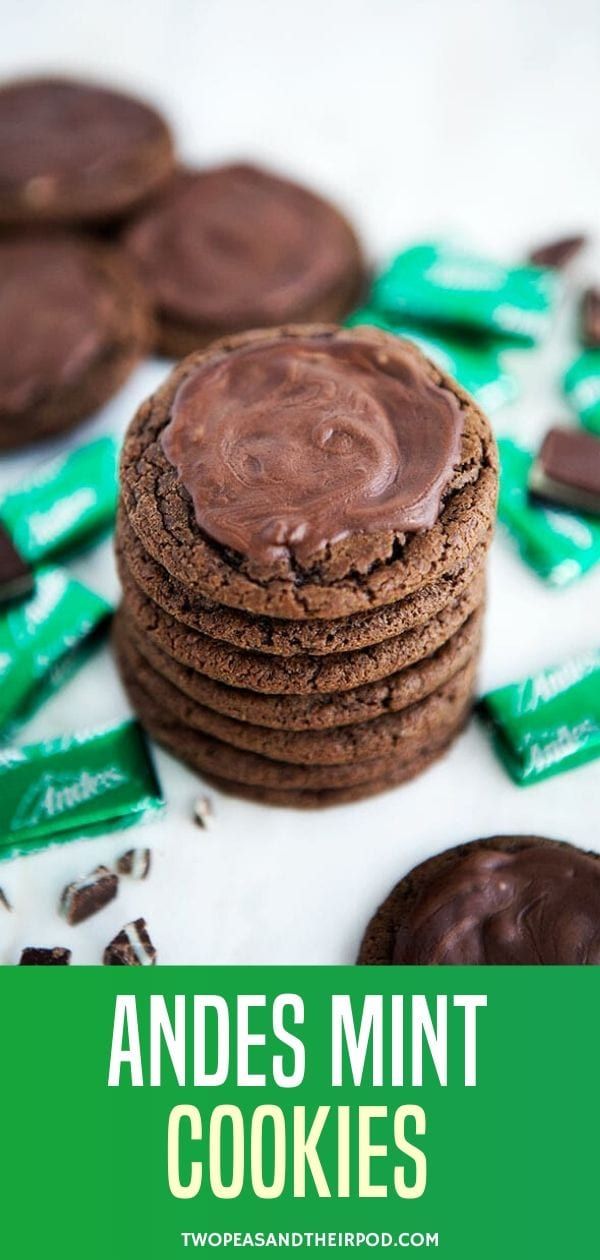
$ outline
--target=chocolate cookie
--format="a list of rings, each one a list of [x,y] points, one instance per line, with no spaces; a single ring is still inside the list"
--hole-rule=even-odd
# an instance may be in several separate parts
[[[73,223],[105,220],[123,216],[155,190],[171,172],[174,164],[173,143],[167,126],[155,110],[137,99],[96,85],[58,78],[31,78],[8,83],[0,89],[0,225]]]
[[[403,600],[366,612],[332,620],[300,621],[255,616],[191,594],[146,552],[130,525],[122,508],[118,512],[115,542],[119,569],[130,573],[136,584],[151,600],[177,620],[209,636],[242,648],[288,657],[298,654],[325,654],[359,649],[398,635],[427,622],[449,604],[460,598],[483,571],[490,538],[480,544],[459,569],[443,575],[433,585],[423,587]]]
[[[155,646],[128,621],[121,608],[115,617],[115,637],[131,642],[152,669],[168,680],[191,700],[239,721],[290,731],[321,730],[336,726],[369,721],[386,713],[400,711],[422,700],[456,675],[479,651],[483,610],[477,610],[445,644],[429,657],[380,681],[340,693],[305,695],[265,695],[219,683],[179,663]]]
[[[462,845],[423,862],[398,883],[368,925],[359,954],[358,963],[416,965],[445,964],[544,965],[600,964],[600,855],[585,852],[567,843],[531,836],[499,836]]]
[[[443,757],[456,735],[446,743],[422,755],[409,765],[397,769],[381,779],[375,779],[370,782],[348,787],[323,789],[315,791],[308,789],[279,789],[236,783],[203,770],[203,778],[224,793],[234,795],[261,804],[301,809],[320,809],[357,802],[396,788],[419,776],[432,765]]]
[[[150,324],[144,297],[130,272],[129,264],[112,250],[79,238],[58,235],[0,239],[0,450],[15,448],[69,429],[104,403],[122,384],[147,346]]]
[[[236,687],[267,693],[308,695],[316,693],[344,691],[381,679],[430,655],[452,636],[484,600],[484,575],[478,576],[461,598],[449,605],[427,623],[401,635],[353,652],[332,653],[324,656],[297,655],[288,659],[233,647],[190,629],[153,604],[136,586],[126,569],[121,564],[121,576],[127,620],[133,622],[139,634],[180,663],[217,681]]]
[[[186,359],[138,412],[126,437],[121,466],[123,499],[129,522],[148,553],[192,593],[256,614],[296,619],[340,617],[396,602],[460,566],[488,536],[495,510],[497,482],[496,450],[488,422],[470,398],[423,357],[414,345],[374,328],[297,327],[232,337]]]
[[[299,185],[249,165],[235,164],[198,172],[181,171],[160,197],[126,232],[122,241],[137,265],[157,315],[159,349],[179,359],[224,334],[293,321],[339,320],[356,304],[363,283],[364,265],[356,236],[347,221],[332,206]]]
[[[115,637],[117,659],[124,681],[133,676],[137,683],[172,720],[239,749],[260,754],[273,760],[305,766],[346,765],[355,764],[358,759],[394,758],[400,763],[411,761],[428,745],[454,728],[459,715],[463,714],[473,690],[476,660],[470,661],[449,681],[425,699],[397,713],[389,713],[366,722],[313,731],[276,730],[227,717],[191,699],[152,669],[130,641],[122,634]]]
[[[174,721],[133,673],[124,672],[122,676],[129,697],[144,726],[151,736],[177,757],[198,771],[237,784],[279,791],[298,791],[323,792],[398,780],[398,776],[421,765],[422,758],[446,748],[464,726],[469,716],[469,705],[464,705],[452,728],[446,730],[436,739],[416,751],[414,761],[404,762],[397,756],[362,759],[359,764],[301,765],[277,761],[260,754],[240,749]]]

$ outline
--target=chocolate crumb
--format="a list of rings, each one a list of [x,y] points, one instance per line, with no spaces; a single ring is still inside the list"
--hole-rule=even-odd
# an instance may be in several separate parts
[[[76,925],[98,912],[116,897],[118,889],[118,876],[101,864],[90,875],[79,879],[66,886],[61,897],[60,909],[69,924]]]
[[[155,965],[157,957],[157,952],[151,941],[147,928],[146,922],[142,917],[126,925],[109,944],[104,951],[103,962],[105,966],[134,966]]]
[[[0,905],[4,907],[4,909],[8,911],[12,911],[12,906],[1,887],[0,889]]]
[[[204,795],[196,797],[193,808],[193,814],[195,823],[204,829],[209,829],[212,825],[214,818],[214,812],[210,798]]]

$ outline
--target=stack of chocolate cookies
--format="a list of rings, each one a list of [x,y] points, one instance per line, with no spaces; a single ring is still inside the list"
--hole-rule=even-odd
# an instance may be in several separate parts
[[[470,398],[407,342],[374,329],[306,325],[239,334],[188,356],[140,409],[129,430],[123,451],[117,549],[124,598],[115,624],[115,646],[126,690],[146,729],[167,749],[224,789],[271,803],[314,807],[357,799],[411,779],[443,754],[464,726],[470,712],[481,636],[486,557],[496,512],[497,470],[495,446],[487,420]]]

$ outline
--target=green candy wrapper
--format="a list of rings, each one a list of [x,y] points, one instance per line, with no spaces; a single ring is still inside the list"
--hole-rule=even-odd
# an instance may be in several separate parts
[[[119,725],[98,731],[65,736],[31,746],[0,751],[0,859],[23,855],[57,843],[104,834],[131,826],[157,814],[165,806],[160,788],[141,728],[137,722],[127,721]]]
[[[37,571],[33,595],[24,602],[11,608],[0,617],[0,739],[6,739],[54,692],[82,665],[99,642],[113,611],[107,602],[59,568],[43,568]]]
[[[114,437],[105,437],[43,464],[32,477],[0,499],[0,520],[6,527],[21,556],[33,565],[85,547],[95,541],[110,529],[115,515],[118,489],[117,480],[118,447]]]
[[[600,350],[588,350],[579,356],[566,372],[563,383],[565,393],[583,425],[593,433],[600,435]]]
[[[588,517],[565,510],[546,507],[531,502],[528,495],[528,482],[534,456],[505,437],[498,442],[500,457],[500,488],[498,508],[499,517],[516,541],[523,559],[538,575],[555,586],[565,586],[586,573],[600,560],[600,523]]]
[[[526,345],[537,344],[548,332],[560,285],[557,275],[550,270],[532,266],[505,267],[493,261],[442,243],[426,243],[416,245],[398,254],[387,269],[375,280],[369,304],[388,316],[453,326],[466,326]]]
[[[468,344],[436,330],[417,329],[407,323],[390,320],[369,306],[357,310],[345,321],[347,326],[372,325],[412,341],[442,370],[459,382],[467,392],[472,395],[484,410],[492,412],[514,399],[518,394],[518,385],[515,377],[503,368],[496,348],[489,342]]]
[[[495,747],[514,781],[521,785],[528,785],[571,769],[600,756],[600,650],[592,650],[554,668],[549,668],[521,682],[503,687],[486,695],[479,704],[480,713],[491,729]]]

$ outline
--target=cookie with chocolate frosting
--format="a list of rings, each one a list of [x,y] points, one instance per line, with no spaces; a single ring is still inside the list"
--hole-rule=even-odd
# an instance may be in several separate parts
[[[351,226],[333,206],[294,182],[249,165],[234,164],[201,171],[180,171],[164,192],[124,234],[123,244],[137,265],[156,312],[159,350],[178,358],[225,334],[292,321],[339,320],[357,303],[365,270],[358,241]]]
[[[488,422],[470,398],[407,342],[374,328],[298,327],[249,333],[223,341],[184,360],[138,412],[126,436],[121,468],[123,502],[130,524],[146,551],[191,593],[254,614],[293,619],[337,618],[391,604],[459,567],[488,536],[495,512],[497,485],[496,448]]]
[[[149,599],[178,621],[203,634],[239,647],[285,657],[301,654],[325,655],[334,652],[357,650],[396,636],[427,622],[450,604],[459,599],[483,572],[490,540],[486,537],[459,568],[444,574],[435,582],[418,590],[403,600],[365,612],[333,619],[299,620],[264,617],[222,605],[189,591],[150,556],[131,527],[121,504],[118,512],[115,539],[118,566],[126,572]]]
[[[0,239],[0,450],[13,449],[69,429],[103,404],[123,383],[148,345],[150,320],[143,292],[139,289],[127,261],[110,249],[75,236],[52,234]]]
[[[139,632],[122,607],[115,616],[114,631],[116,640],[131,644],[149,666],[191,700],[228,717],[277,730],[294,731],[327,730],[332,727],[367,722],[384,714],[399,712],[424,699],[453,678],[478,654],[481,639],[482,609],[476,610],[456,633],[432,655],[383,679],[348,691],[305,695],[260,694],[251,690],[220,683],[197,671],[180,664]]]
[[[398,764],[413,760],[423,749],[455,726],[459,716],[463,714],[473,689],[476,661],[470,659],[456,675],[423,700],[395,713],[386,713],[363,723],[347,724],[322,730],[300,730],[273,729],[232,718],[199,703],[155,671],[126,636],[117,634],[115,641],[117,659],[124,678],[132,676],[173,721],[239,749],[260,754],[273,760],[303,766],[338,766],[355,764],[358,759],[395,758]]]
[[[484,575],[478,575],[463,594],[426,623],[400,635],[355,651],[317,655],[299,654],[288,658],[237,648],[204,635],[177,621],[152,602],[138,588],[122,563],[120,569],[127,618],[135,627],[139,635],[181,664],[229,686],[244,687],[259,693],[307,695],[348,691],[369,682],[380,680],[430,655],[449,639],[482,603],[484,595]]]
[[[452,722],[440,728],[433,739],[424,738],[420,744],[415,742],[406,758],[398,754],[376,756],[342,764],[300,764],[281,761],[255,752],[239,748],[180,723],[156,698],[151,687],[147,687],[134,670],[123,664],[121,675],[128,695],[145,728],[154,739],[195,770],[233,783],[275,792],[287,791],[317,793],[360,788],[369,793],[374,783],[392,785],[419,771],[425,759],[444,750],[466,724],[470,710],[470,698],[456,713]]]
[[[134,97],[97,85],[63,78],[33,78],[13,81],[0,87],[0,225],[59,224],[104,221],[125,215],[154,192],[171,173],[174,165],[173,142],[167,125],[155,110]]]
[[[365,964],[427,965],[440,964],[549,965],[600,964],[600,854],[585,852],[568,843],[532,836],[500,836],[461,845],[419,865],[399,882],[368,925],[357,962]]]

